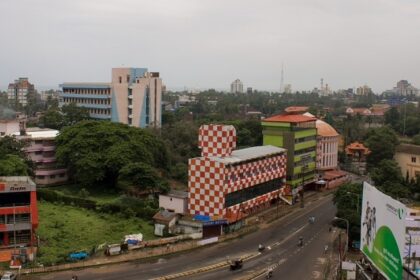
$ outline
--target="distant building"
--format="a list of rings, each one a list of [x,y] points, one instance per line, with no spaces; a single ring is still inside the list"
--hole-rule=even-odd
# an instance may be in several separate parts
[[[33,260],[36,252],[36,247],[37,243],[36,232],[38,225],[38,214],[37,205],[36,186],[29,177],[23,176],[17,177],[0,177],[0,262],[4,262],[13,260],[13,265],[19,265],[27,260]]]
[[[317,139],[316,118],[297,114],[290,114],[286,113],[267,118],[262,120],[263,134],[263,145],[271,145],[287,149],[287,193],[288,199],[293,201],[302,190],[303,192],[303,187],[312,183],[316,180],[316,161]],[[301,112],[294,107],[292,111]]]
[[[406,144],[401,144],[396,147],[396,152],[394,157],[396,161],[401,169],[402,174],[405,178],[407,175],[409,179],[416,179],[420,174],[420,146],[416,145]]]
[[[251,94],[253,92],[253,88],[251,87],[247,87],[247,94]]]
[[[56,90],[49,90],[45,91],[41,91],[40,96],[42,101],[48,101],[46,100],[51,99],[55,100],[59,99],[59,97],[60,91]]]
[[[33,95],[35,94],[35,90],[34,85],[29,82],[28,78],[18,78],[20,79],[14,81],[14,83],[10,83],[8,87],[7,95],[9,101],[16,102],[16,104],[20,104],[24,106],[26,106],[28,102],[28,96]]]
[[[233,223],[242,219],[252,212],[269,206],[272,201],[278,199],[284,185],[286,168],[286,150],[268,145],[236,150],[236,132],[234,126],[214,125],[202,125],[199,132],[199,145],[202,151],[201,157],[189,159],[188,204],[189,213],[204,222],[203,227],[203,236],[220,235],[222,223]]]
[[[231,83],[231,91],[229,92],[234,93],[243,93],[243,83],[238,79],[237,79]]]
[[[63,83],[61,87],[63,91],[60,94],[61,104],[77,103],[77,106],[88,108],[91,117],[97,119],[109,120],[126,124],[137,127],[161,126],[162,81],[157,72],[148,72],[146,68],[112,68],[112,83]]]
[[[360,143],[356,141],[352,143],[345,147],[345,151],[346,155],[349,159],[352,166],[358,170],[363,175],[366,171],[366,164],[367,156],[372,152],[362,143]]]
[[[283,92],[287,94],[291,94],[292,92],[292,85],[290,84],[285,84],[284,86],[284,90]]]
[[[35,183],[39,186],[43,186],[63,184],[68,180],[67,169],[58,165],[55,156],[55,138],[60,131],[46,128],[38,128],[26,128],[26,135],[20,135],[20,132],[14,133],[17,139],[27,142],[27,145],[24,150],[30,160],[31,159],[35,164]]]
[[[392,88],[394,89],[387,90],[384,92],[383,93],[384,95],[391,96],[418,96],[420,93],[419,89],[418,89],[410,84],[407,80],[400,80],[399,82],[398,80],[396,87]]]
[[[373,94],[373,93],[372,89],[368,86],[366,85],[365,85],[358,87],[356,90],[356,95],[363,96],[371,94]]]

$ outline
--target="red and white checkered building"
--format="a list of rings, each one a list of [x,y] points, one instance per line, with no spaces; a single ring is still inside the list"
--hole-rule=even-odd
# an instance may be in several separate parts
[[[236,222],[248,214],[264,206],[269,205],[272,200],[277,199],[285,181],[286,171],[286,149],[270,146],[260,146],[238,150],[233,150],[236,146],[236,132],[234,126],[214,125],[202,125],[199,131],[199,145],[202,150],[202,157],[189,159],[189,179],[188,186],[189,190],[188,203],[189,213],[193,215],[201,215],[208,216],[213,220],[226,219],[230,222]]]

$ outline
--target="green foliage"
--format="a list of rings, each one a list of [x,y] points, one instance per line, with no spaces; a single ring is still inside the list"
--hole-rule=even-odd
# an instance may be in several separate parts
[[[159,173],[154,168],[149,165],[144,163],[139,162],[137,163],[130,163],[126,165],[120,170],[119,175],[118,181],[119,187],[126,190],[129,189],[134,189],[138,191],[149,191],[153,193],[157,191],[165,192],[169,190],[168,183],[162,179]]]
[[[388,182],[403,183],[404,179],[401,173],[401,170],[397,163],[393,160],[387,159],[385,159],[381,161],[371,170],[370,175],[376,186],[381,186]]]
[[[361,212],[362,200],[361,202],[362,194],[362,184],[348,183],[341,186],[334,194],[333,200],[337,208],[337,217],[345,219],[349,221],[350,239],[358,240],[360,237],[360,228]],[[341,225],[345,227],[345,224]]]
[[[84,120],[89,120],[90,118],[88,109],[83,107],[78,107],[75,103],[71,103],[63,106],[61,109],[56,106],[52,100],[50,105],[49,103],[47,110],[40,119],[40,123],[45,127],[56,129],[60,129],[66,126],[70,126],[75,124]]]
[[[24,142],[18,141],[16,138],[8,136],[0,138],[0,176],[25,176],[33,174],[31,168],[33,166],[32,162],[27,158],[23,150],[24,146],[25,146]]]
[[[37,231],[40,238],[40,246],[37,260],[45,265],[63,262],[69,253],[76,251],[85,250],[89,252],[92,248],[105,243],[109,244],[120,243],[125,234],[142,233],[147,241],[153,237],[153,226],[142,219],[133,217],[126,218],[122,215],[107,214],[103,214],[81,208],[45,202],[38,203],[39,215],[41,222]]]
[[[368,156],[367,161],[370,167],[378,163],[382,160],[387,159],[392,159],[395,153],[395,149],[399,142],[396,133],[389,127],[380,127],[382,128],[370,129],[366,137],[366,143],[367,147],[371,150],[371,154]]]
[[[24,160],[16,155],[8,154],[7,155],[0,159],[0,176],[27,176],[28,174],[28,167]]]
[[[90,118],[88,109],[83,107],[79,107],[76,103],[71,103],[62,106],[61,110],[64,116],[64,125],[66,126],[73,125],[84,120],[89,120]]]
[[[55,129],[61,129],[64,125],[64,118],[62,114],[59,109],[55,108],[49,108],[43,115],[40,120],[41,123],[43,127],[45,127]]]
[[[412,140],[413,142],[413,144],[418,145],[420,145],[420,134],[418,134],[414,136]]]
[[[120,170],[125,166],[132,163],[144,163],[159,169],[168,169],[167,151],[163,142],[148,130],[131,127],[118,123],[94,121],[82,121],[70,127],[65,127],[56,139],[57,148],[56,155],[58,160],[69,168],[70,173],[75,180],[86,186],[102,185],[114,188],[116,185]]]

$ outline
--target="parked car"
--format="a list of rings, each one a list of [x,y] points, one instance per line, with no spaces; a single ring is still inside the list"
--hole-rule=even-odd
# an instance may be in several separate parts
[[[69,259],[73,261],[83,260],[88,258],[89,254],[83,251],[81,251],[79,252],[72,253],[69,255]]]
[[[5,272],[1,278],[1,280],[13,280],[17,279],[17,275],[11,272]]]

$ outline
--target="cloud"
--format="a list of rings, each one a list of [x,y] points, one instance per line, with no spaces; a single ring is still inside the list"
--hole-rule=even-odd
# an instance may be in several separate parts
[[[165,82],[170,88],[179,86],[227,88],[232,80],[240,77],[247,86],[262,89],[275,89],[279,87],[281,63],[285,63],[285,82],[292,84],[294,89],[310,89],[318,85],[321,76],[334,88],[354,87],[366,83],[378,91],[391,87],[400,79],[405,78],[420,87],[420,79],[417,74],[420,58],[417,53],[420,46],[418,31],[420,24],[420,2],[412,0],[259,0],[156,0],[152,1],[122,0],[36,0],[1,0],[0,5],[0,33],[4,39],[0,56],[0,85],[5,85],[19,76],[27,76],[37,85],[56,85],[65,81],[109,81],[111,68],[120,65],[146,67],[154,71],[160,71]]]

